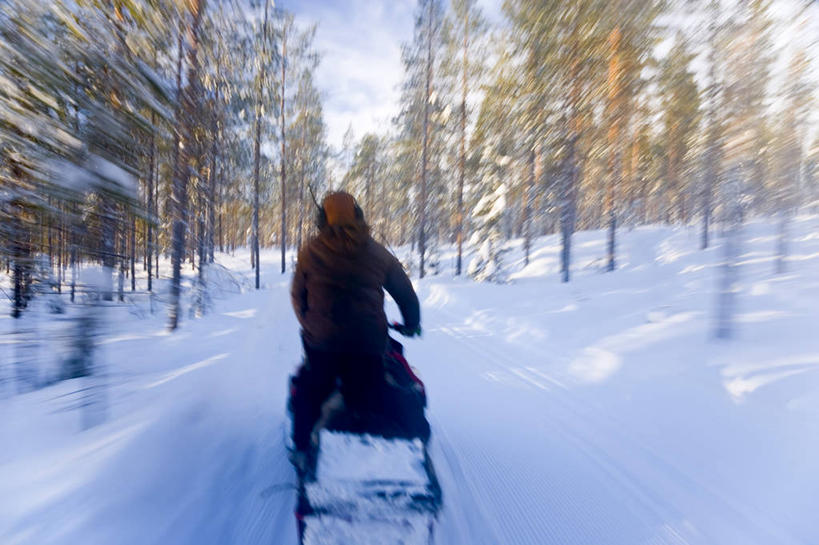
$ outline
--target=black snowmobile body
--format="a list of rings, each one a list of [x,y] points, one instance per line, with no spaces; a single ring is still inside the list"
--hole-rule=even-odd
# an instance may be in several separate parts
[[[313,470],[306,473],[298,470],[298,494],[295,514],[301,543],[366,543],[365,536],[377,532],[405,536],[395,543],[431,543],[434,522],[442,503],[441,489],[427,450],[431,430],[424,414],[427,402],[425,386],[405,359],[402,343],[390,338],[389,349],[384,358],[385,386],[385,407],[376,414],[353,414],[345,407],[339,391],[334,392],[324,403],[321,416],[312,433],[318,446],[312,457],[315,462]],[[290,378],[288,410],[292,419],[293,400],[299,395],[298,372]],[[415,467],[413,472],[384,469],[392,461],[379,458],[394,456],[404,460],[397,463],[403,467]],[[348,464],[362,466],[350,476],[339,459],[346,455],[356,459]],[[425,536],[405,541],[406,536],[417,534]]]

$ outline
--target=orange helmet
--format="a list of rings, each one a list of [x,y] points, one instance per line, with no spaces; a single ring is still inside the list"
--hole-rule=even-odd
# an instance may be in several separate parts
[[[363,215],[353,196],[346,192],[340,191],[328,193],[323,200],[322,205],[327,224],[332,226],[343,225],[353,225],[363,218]]]

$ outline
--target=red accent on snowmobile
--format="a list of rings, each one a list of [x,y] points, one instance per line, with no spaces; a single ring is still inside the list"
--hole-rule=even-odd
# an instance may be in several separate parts
[[[404,369],[414,383],[421,387],[422,390],[424,390],[424,385],[420,378],[416,375],[412,368],[407,361],[400,352],[391,352],[389,355],[397,361],[401,363]]]

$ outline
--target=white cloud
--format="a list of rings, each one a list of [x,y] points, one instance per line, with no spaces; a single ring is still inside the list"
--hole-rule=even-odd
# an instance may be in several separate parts
[[[277,5],[293,10],[299,20],[318,23],[315,46],[322,54],[322,60],[316,75],[316,81],[323,94],[329,144],[340,149],[344,132],[350,124],[358,138],[367,131],[383,132],[398,112],[403,69],[401,58],[401,45],[411,41],[417,0],[303,0],[299,2],[292,0]],[[501,17],[501,0],[478,0],[489,20],[496,23]]]
[[[312,0],[284,7],[293,9],[300,20],[318,23],[315,46],[322,54],[322,60],[316,75],[316,80],[323,96],[329,143],[336,148],[340,148],[344,132],[351,123],[357,136],[369,131],[382,130],[398,110],[399,88],[403,75],[401,59],[401,44],[410,40],[412,36],[415,0],[342,0],[335,2]]]

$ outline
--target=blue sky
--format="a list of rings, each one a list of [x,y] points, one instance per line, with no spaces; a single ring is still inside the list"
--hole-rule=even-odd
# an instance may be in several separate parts
[[[316,45],[322,54],[322,59],[317,75],[317,83],[323,94],[329,144],[337,148],[341,146],[343,134],[351,123],[357,139],[368,130],[383,132],[397,112],[403,71],[401,60],[401,43],[411,41],[416,0],[288,0],[283,2],[277,2],[277,6],[293,11],[301,22],[318,22]],[[502,0],[480,0],[485,12],[493,17],[499,16]]]

